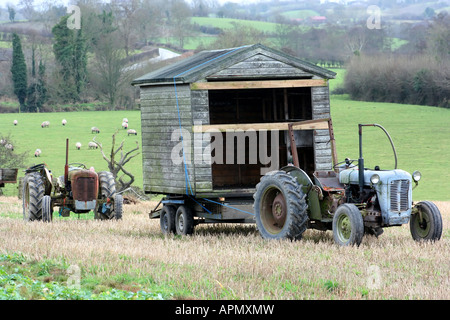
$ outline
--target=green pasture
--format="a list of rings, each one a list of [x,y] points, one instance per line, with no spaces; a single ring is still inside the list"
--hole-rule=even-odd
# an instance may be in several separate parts
[[[359,155],[358,128],[358,123],[367,124],[377,123],[381,125],[390,133],[397,151],[398,159],[398,167],[411,173],[418,169],[422,174],[422,179],[413,193],[414,200],[450,200],[450,172],[449,168],[450,150],[450,109],[424,106],[353,101],[348,99],[347,95],[332,95],[331,100],[331,113],[333,120],[338,155],[340,162],[346,158],[357,159]],[[378,164],[383,169],[391,169],[395,166],[393,152],[388,139],[379,128],[365,127],[363,131],[363,151],[366,167],[371,168]]]
[[[15,150],[19,153],[27,152],[28,157],[27,162],[29,166],[40,163],[45,163],[55,176],[62,175],[64,171],[66,139],[69,138],[69,163],[80,162],[89,167],[93,166],[98,171],[107,170],[107,163],[103,158],[99,149],[88,149],[88,143],[95,137],[98,142],[102,143],[106,155],[110,154],[112,143],[112,135],[118,130],[116,137],[116,148],[124,140],[124,150],[128,151],[134,148],[137,140],[141,144],[140,131],[141,133],[140,111],[86,111],[82,112],[27,113],[0,114],[0,136],[10,135],[15,144]],[[127,167],[136,177],[135,185],[142,188],[142,159],[140,155],[128,162]],[[121,126],[123,117],[129,119],[129,129],[134,129],[138,132],[137,136],[128,136],[126,131]],[[14,190],[13,185],[9,185],[3,190],[10,195],[16,194],[17,190]],[[94,125],[100,129],[100,134],[92,134],[91,129]],[[50,121],[50,128],[41,128],[42,121]],[[39,148],[42,152],[41,157],[34,157],[34,151]],[[82,145],[81,149],[77,150],[75,145],[79,141]],[[62,126],[62,119],[67,119],[67,126]],[[19,177],[24,175],[23,170],[19,170]],[[14,120],[18,120],[18,126],[13,125]]]
[[[201,26],[205,26],[218,28],[223,30],[230,29],[234,28],[234,25],[237,24],[244,27],[251,27],[260,31],[268,33],[272,33],[275,32],[278,25],[277,23],[267,22],[262,21],[244,20],[228,18],[221,18],[199,17],[191,17],[191,24],[197,24]]]
[[[398,158],[398,168],[411,172],[418,170],[422,172],[423,178],[414,192],[414,200],[450,200],[450,172],[448,168],[450,156],[450,110],[424,106],[366,102],[350,100],[347,95],[331,95],[331,112],[334,126],[338,155],[340,162],[346,158],[357,159],[359,154],[358,147],[358,123],[378,123],[385,127],[390,134],[396,147]],[[0,114],[0,135],[12,135],[17,152],[28,152],[27,164],[46,163],[55,175],[62,175],[65,161],[65,140],[69,137],[69,162],[81,162],[93,167],[98,171],[107,170],[107,165],[99,150],[90,150],[87,145],[94,137],[104,145],[105,154],[110,152],[113,133],[118,130],[116,145],[125,140],[125,152],[135,147],[137,141],[141,143],[140,111],[87,111],[83,112],[72,112],[5,114]],[[394,156],[388,139],[380,129],[370,127],[363,130],[363,150],[367,168],[378,165],[383,169],[392,169],[394,165]],[[142,158],[140,154],[127,165],[136,178],[135,185],[142,189]],[[138,130],[138,136],[127,136],[126,130],[120,128],[124,117],[129,118],[129,128]],[[338,74],[337,79],[330,81],[330,87],[339,86],[344,70],[337,69]],[[15,185],[7,185],[5,194],[13,194],[17,192]],[[100,134],[91,134],[91,126],[96,126],[101,130]],[[50,121],[50,128],[41,128],[41,123],[46,120]],[[38,148],[42,150],[41,158],[34,157],[34,151]],[[75,142],[82,142],[82,150],[76,150]],[[69,122],[65,127],[60,124],[63,117]],[[13,125],[14,119],[18,119],[18,126]],[[18,176],[23,176],[22,170]]]

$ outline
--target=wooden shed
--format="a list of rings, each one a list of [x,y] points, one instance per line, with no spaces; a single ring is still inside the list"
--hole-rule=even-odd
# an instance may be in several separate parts
[[[189,195],[198,198],[241,197],[251,198],[265,168],[275,170],[287,165],[290,161],[289,139],[286,123],[306,120],[325,119],[330,117],[328,80],[334,78],[336,74],[279,51],[258,44],[235,48],[203,51],[181,61],[135,79],[131,84],[140,88],[141,119],[142,126],[143,182],[144,192],[171,195]],[[295,131],[300,167],[311,176],[315,170],[332,170],[332,152],[328,128],[313,123],[298,127],[299,131]],[[222,134],[223,150],[210,147],[219,140],[217,134]],[[239,141],[239,133],[246,146],[244,151],[238,149],[243,145],[233,144],[230,140]],[[253,155],[265,154],[272,157],[270,164]],[[250,136],[256,134],[257,140],[252,140]],[[278,159],[274,169],[275,155]],[[271,148],[276,145],[276,152]],[[236,153],[229,155],[230,150]],[[270,135],[275,132],[279,135]]]

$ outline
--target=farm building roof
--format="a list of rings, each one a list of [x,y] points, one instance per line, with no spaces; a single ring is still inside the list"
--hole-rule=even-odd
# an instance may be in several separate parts
[[[256,54],[263,54],[268,55],[286,63],[315,75],[328,79],[333,79],[337,75],[334,72],[314,65],[279,51],[272,49],[260,44],[256,44],[233,48],[203,51],[181,61],[162,68],[142,76],[132,81],[132,85],[148,84],[177,83],[191,83],[206,78],[211,75]]]

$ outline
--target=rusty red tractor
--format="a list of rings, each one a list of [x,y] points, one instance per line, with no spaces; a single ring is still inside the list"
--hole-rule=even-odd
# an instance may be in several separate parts
[[[96,173],[93,168],[89,169],[82,163],[68,163],[68,138],[66,144],[66,163],[64,169],[64,175],[57,178],[53,177],[51,172],[45,164],[39,164],[27,169],[23,184],[23,216],[25,221],[41,220],[44,222],[51,222],[53,218],[54,206],[59,207],[58,214],[63,217],[68,217],[72,211],[77,214],[88,213],[94,209],[94,218],[102,220],[121,219],[122,215],[123,200],[122,196],[116,192],[114,177],[111,172],[105,171]]]

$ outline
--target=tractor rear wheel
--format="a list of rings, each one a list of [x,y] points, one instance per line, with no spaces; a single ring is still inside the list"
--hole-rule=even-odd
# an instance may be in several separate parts
[[[42,220],[42,200],[44,196],[45,192],[44,183],[42,176],[37,172],[33,172],[25,176],[23,184],[23,217],[25,221]]]
[[[45,195],[42,199],[42,221],[45,222],[52,222],[53,214],[53,209],[51,203],[51,197],[47,195]]]
[[[107,171],[102,171],[98,173],[99,181],[99,194],[98,199],[105,200],[109,198],[114,202],[116,193],[115,181],[114,177],[112,173]],[[97,207],[94,211],[94,218],[101,220],[107,220],[111,219],[115,217],[114,210],[115,212],[115,205],[110,203],[106,203],[102,205],[97,205]],[[121,212],[122,206],[123,205],[119,204],[120,208],[119,214],[121,219],[122,210]]]
[[[414,240],[419,241],[436,241],[440,239],[442,234],[442,219],[440,211],[435,204],[429,201],[425,201],[418,203],[416,207],[420,212],[411,215],[410,224],[410,228],[411,234]]]
[[[364,235],[364,223],[363,218],[358,208],[353,204],[341,204],[337,209],[334,214],[332,225],[333,237],[336,243],[342,246],[350,246],[355,245],[359,246],[361,242]]]
[[[256,187],[256,191],[254,195],[254,208],[257,227],[262,237],[268,239],[284,239],[299,240],[306,229],[308,220],[306,200],[301,188],[296,179],[284,171],[273,171],[263,176]]]

